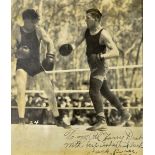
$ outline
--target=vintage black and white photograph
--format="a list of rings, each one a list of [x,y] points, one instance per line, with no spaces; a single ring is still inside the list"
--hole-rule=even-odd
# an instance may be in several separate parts
[[[12,0],[11,5],[11,151],[12,155],[143,155],[143,0],[49,0]]]

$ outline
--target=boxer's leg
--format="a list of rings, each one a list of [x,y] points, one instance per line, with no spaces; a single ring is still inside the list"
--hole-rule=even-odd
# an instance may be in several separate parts
[[[104,80],[101,88],[101,94],[114,106],[119,110],[123,109],[123,107],[121,103],[120,102],[120,101],[117,96],[113,94],[113,91],[112,93],[108,86],[107,81],[108,80]]]
[[[27,80],[27,72],[22,69],[17,69],[16,73],[16,77],[17,93],[17,99],[18,109],[19,119],[20,123],[24,123],[25,111],[25,104],[26,106],[25,97],[26,86]]]
[[[90,79],[90,83],[89,94],[91,99],[94,106],[94,108],[96,112],[97,116],[99,113],[101,117],[102,116],[104,117],[103,101],[103,98],[101,94],[100,90],[102,86],[102,81],[99,80],[92,77]]]
[[[48,98],[49,102],[49,106],[48,111],[49,111],[49,115],[53,115],[56,121],[56,124],[59,126],[61,126],[65,128],[70,128],[70,126],[66,124],[62,121],[62,118],[60,118],[58,109],[57,104],[57,103],[54,91],[54,85],[51,81],[49,77],[48,77],[49,75],[43,71],[43,72],[40,73],[36,75],[37,77],[38,84],[40,85],[40,88],[44,90]]]
[[[116,95],[113,94],[113,92],[111,92],[108,86],[107,81],[108,80],[104,80],[103,83],[103,84],[101,88],[101,93],[111,104],[117,108],[119,113],[120,113],[122,117],[122,121],[124,121],[130,119],[130,114],[125,110],[124,110],[122,105],[119,99]]]
[[[95,111],[96,111],[98,121],[93,127],[86,129],[89,130],[93,131],[98,130],[102,130],[106,129],[107,126],[104,112],[103,103],[103,98],[101,93],[100,90],[102,86],[103,80],[103,76],[97,76],[97,74],[95,74],[91,73],[90,79],[90,83],[89,94],[91,99],[94,106]]]
[[[48,110],[50,111],[51,110],[54,116],[54,117],[58,117],[59,115],[57,104],[57,103],[54,91],[54,86],[52,82],[50,80],[48,76],[50,76],[45,73],[46,72],[42,72],[38,74],[37,73],[36,78],[35,76],[37,82],[42,90],[44,90],[48,98],[49,102],[49,106]]]

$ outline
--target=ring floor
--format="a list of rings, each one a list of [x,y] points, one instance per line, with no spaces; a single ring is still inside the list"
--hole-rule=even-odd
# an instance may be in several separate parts
[[[11,124],[11,154],[14,155],[97,155],[142,155],[143,153],[143,131],[142,127],[109,127],[104,131],[87,131],[88,126],[74,126],[70,129],[66,129],[52,125],[27,125]]]

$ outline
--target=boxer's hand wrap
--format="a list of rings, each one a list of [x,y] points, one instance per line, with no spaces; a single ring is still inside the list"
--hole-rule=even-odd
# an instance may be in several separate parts
[[[97,54],[92,54],[88,56],[88,62],[94,66],[95,65],[101,64],[99,63],[104,61],[104,58],[101,58],[101,53]]]
[[[102,53],[98,53],[100,54],[96,54],[97,59],[100,61],[102,61],[104,58],[101,57]]]
[[[92,60],[92,61],[97,62],[97,61],[101,61],[105,58],[101,58],[101,53],[97,54],[91,54],[91,56],[90,56]]]
[[[53,59],[54,61],[55,55],[52,53],[47,53],[46,55],[46,59]]]

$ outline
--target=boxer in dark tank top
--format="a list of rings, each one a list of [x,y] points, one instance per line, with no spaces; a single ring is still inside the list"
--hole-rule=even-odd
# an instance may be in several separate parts
[[[107,30],[106,30],[101,26],[100,21],[102,16],[101,12],[97,9],[92,9],[86,10],[86,21],[87,27],[83,28],[79,34],[75,42],[69,43],[73,50],[77,47],[85,40],[86,42],[86,54],[91,73],[90,76],[90,81],[89,94],[95,109],[98,122],[93,126],[87,129],[92,131],[99,130],[103,130],[107,128],[107,126],[104,112],[103,101],[103,97],[104,97],[114,106],[115,106],[122,117],[121,118],[122,123],[127,120],[130,119],[130,113],[129,113],[124,109],[117,96],[114,95],[110,90],[107,84],[107,80],[106,75],[108,70],[107,59],[110,59],[119,56],[119,52],[115,44]]]
[[[38,25],[37,24],[39,20],[39,14],[33,9],[28,9],[24,11],[23,10],[22,16],[24,24],[22,27],[17,25],[13,32],[12,37],[12,57],[14,54],[17,59],[16,70],[16,74],[17,96],[18,111],[19,119],[19,123],[24,125],[25,121],[25,108],[26,104],[25,97],[26,86],[27,84],[28,76],[35,77],[39,77],[36,81],[40,86],[40,88],[44,90],[49,100],[48,115],[54,116],[56,125],[61,126],[65,128],[70,128],[70,126],[64,123],[62,119],[59,115],[56,98],[55,95],[54,90],[54,86],[45,71],[45,70],[50,68],[53,66],[54,62],[54,57],[55,49],[53,43],[53,42],[43,28],[42,28]],[[46,55],[43,61],[44,62],[40,62],[40,44],[42,40],[46,45],[47,49]]]
[[[27,58],[23,59],[24,58],[19,58],[17,61],[17,68],[15,69],[19,70],[17,69],[22,69],[26,71],[30,76],[33,76],[37,74],[42,71],[43,71],[43,70],[40,63],[40,55],[39,51],[40,47],[40,43],[37,37],[36,30],[32,30],[34,31],[28,33],[24,32],[24,31],[21,26],[20,28],[21,36],[21,41],[18,46],[18,48],[22,47],[23,46],[27,46],[30,50],[29,56]]]

